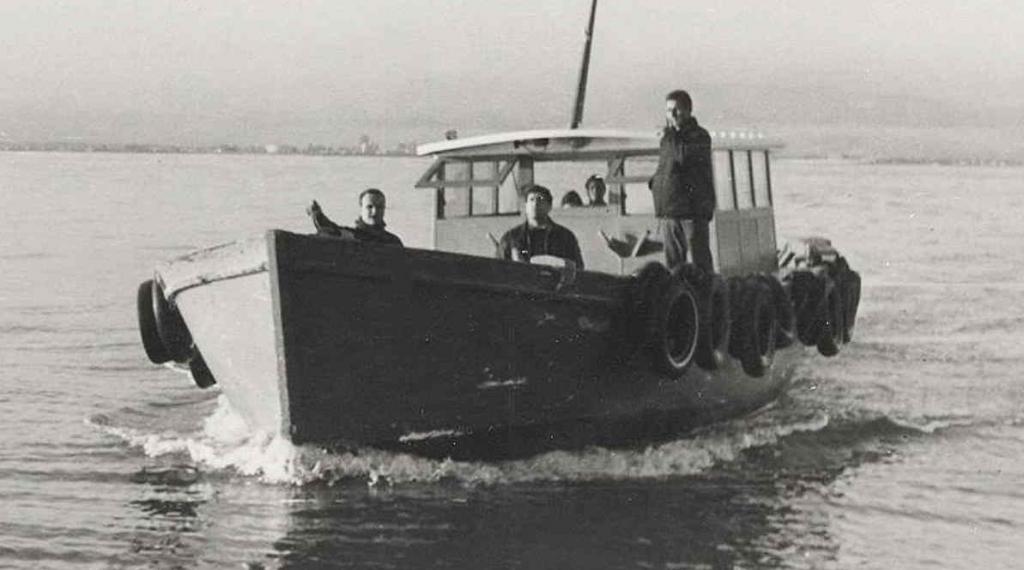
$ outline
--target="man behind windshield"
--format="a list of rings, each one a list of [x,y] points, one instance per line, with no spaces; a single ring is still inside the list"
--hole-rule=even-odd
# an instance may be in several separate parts
[[[533,256],[544,255],[554,256],[574,262],[581,270],[584,265],[577,239],[571,230],[554,222],[549,216],[552,206],[552,194],[545,186],[534,185],[527,189],[524,209],[525,222],[510,229],[502,236],[497,249],[497,257],[501,259],[528,262]]]

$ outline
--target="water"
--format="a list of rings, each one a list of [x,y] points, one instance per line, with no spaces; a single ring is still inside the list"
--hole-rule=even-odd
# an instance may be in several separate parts
[[[336,456],[251,434],[214,390],[198,391],[182,373],[147,363],[135,327],[134,291],[159,259],[276,227],[308,232],[304,208],[313,197],[341,222],[355,218],[354,192],[374,184],[388,191],[390,227],[410,245],[426,245],[431,198],[409,188],[427,163],[416,159],[0,153],[0,460],[0,566],[63,568],[91,567],[624,568],[1019,568],[1024,517],[1024,284],[1024,228],[1016,218],[1024,208],[1024,169],[879,165],[834,161],[777,161],[773,167],[780,234],[828,234],[865,278],[856,338],[837,359],[813,358],[788,396],[752,417],[708,428],[692,437],[636,450],[590,449],[494,463],[439,461],[368,450]]]

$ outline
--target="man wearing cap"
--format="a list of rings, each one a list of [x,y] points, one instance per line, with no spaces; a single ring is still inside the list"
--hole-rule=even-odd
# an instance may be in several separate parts
[[[653,194],[655,213],[658,218],[660,232],[664,241],[667,265],[672,269],[686,262],[687,248],[692,248],[693,263],[708,272],[713,271],[709,232],[709,223],[715,211],[716,202],[713,184],[710,135],[692,115],[692,99],[686,91],[676,90],[666,95],[666,126],[663,131],[660,143],[659,163],[649,185]]]
[[[577,240],[572,231],[554,222],[549,215],[552,205],[552,194],[545,186],[533,185],[527,189],[525,201],[525,221],[509,230],[502,236],[497,248],[497,257],[502,259],[529,262],[531,257],[539,255],[549,255],[573,261],[579,269],[583,268],[583,260]]]

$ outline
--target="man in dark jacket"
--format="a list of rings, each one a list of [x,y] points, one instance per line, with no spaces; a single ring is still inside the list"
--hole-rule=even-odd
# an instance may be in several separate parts
[[[510,229],[502,236],[497,249],[497,257],[502,259],[529,262],[531,257],[539,255],[549,255],[573,261],[579,269],[583,269],[583,260],[577,240],[572,231],[554,222],[549,215],[552,205],[552,195],[546,187],[534,185],[526,191],[525,212],[526,217],[525,222]]]
[[[360,216],[356,219],[354,228],[340,226],[333,222],[324,214],[315,200],[306,211],[311,217],[319,235],[326,235],[360,241],[402,246],[402,240],[385,229],[384,215],[386,206],[386,200],[383,192],[375,188],[370,188],[359,194]]]
[[[662,133],[658,167],[649,185],[653,195],[656,215],[659,219],[659,229],[664,241],[667,265],[672,269],[686,262],[687,247],[692,247],[693,262],[706,271],[712,271],[712,258],[710,248],[709,223],[713,216],[716,204],[712,171],[710,135],[692,115],[692,101],[687,91],[677,90],[666,95],[666,118],[668,124]]]

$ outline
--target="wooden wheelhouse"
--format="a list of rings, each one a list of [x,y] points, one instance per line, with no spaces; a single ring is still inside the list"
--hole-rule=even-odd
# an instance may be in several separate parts
[[[651,260],[663,261],[663,251],[647,183],[656,168],[659,139],[655,133],[584,129],[567,129],[517,132],[443,141],[419,146],[418,154],[435,156],[434,161],[415,186],[435,191],[433,248],[481,256],[494,256],[496,240],[509,228],[521,222],[521,206],[525,189],[534,183],[548,187],[554,195],[553,220],[575,231],[587,269],[615,274],[629,273]],[[764,137],[733,133],[712,133],[714,183],[718,206],[711,228],[712,253],[717,271],[727,276],[777,269],[770,157],[780,144]],[[608,189],[605,206],[559,207],[560,198],[572,189],[586,200],[585,179],[593,173],[602,176]]]

